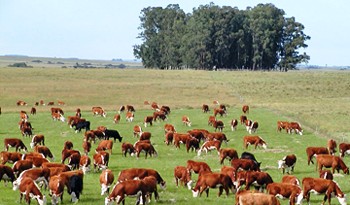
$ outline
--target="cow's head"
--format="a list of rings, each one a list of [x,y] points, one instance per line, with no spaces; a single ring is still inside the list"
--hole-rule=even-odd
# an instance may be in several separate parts
[[[199,190],[192,189],[193,197],[198,197],[199,193]]]
[[[284,160],[278,160],[278,169],[282,169],[285,168],[285,164],[286,165]]]

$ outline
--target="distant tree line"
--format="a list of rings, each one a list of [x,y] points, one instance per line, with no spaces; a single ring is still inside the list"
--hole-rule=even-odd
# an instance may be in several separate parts
[[[307,48],[305,42],[311,38],[303,32],[304,26],[292,17],[288,18],[284,17],[285,13],[282,9],[277,8],[272,4],[259,4],[253,8],[249,7],[245,10],[240,10],[236,7],[225,6],[221,7],[211,3],[193,9],[192,13],[187,14],[176,4],[170,4],[166,8],[158,7],[150,7],[142,9],[140,17],[140,32],[138,36],[142,41],[141,45],[134,45],[134,54],[136,58],[141,59],[145,68],[175,69],[191,68],[209,70],[214,68],[260,70],[278,69],[284,71],[295,68],[298,63],[306,62],[311,58],[305,53],[299,53],[301,48]]]

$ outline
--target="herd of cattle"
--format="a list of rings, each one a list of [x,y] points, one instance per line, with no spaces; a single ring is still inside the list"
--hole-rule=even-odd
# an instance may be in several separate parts
[[[5,151],[1,151],[0,179],[11,182],[14,190],[19,190],[21,201],[23,196],[28,204],[32,198],[40,204],[46,204],[46,196],[42,194],[41,189],[48,189],[52,204],[62,203],[65,187],[71,196],[71,201],[76,202],[82,193],[84,176],[90,171],[92,166],[95,173],[101,171],[100,177],[101,195],[106,195],[104,204],[118,203],[125,203],[126,196],[137,196],[137,205],[149,202],[153,193],[155,200],[159,199],[157,188],[166,189],[166,183],[157,170],[142,168],[131,168],[122,170],[115,181],[113,170],[109,169],[109,160],[112,155],[113,145],[118,140],[121,144],[121,149],[123,156],[134,155],[138,158],[143,151],[146,156],[157,156],[157,152],[151,141],[152,133],[142,130],[142,126],[134,125],[133,136],[138,140],[133,144],[125,141],[117,130],[109,129],[105,126],[99,126],[95,129],[91,129],[90,122],[82,117],[79,107],[74,116],[64,117],[64,111],[58,107],[51,107],[51,119],[66,122],[76,133],[85,130],[82,144],[83,152],[73,149],[73,144],[70,140],[64,143],[60,162],[51,162],[56,160],[49,148],[45,144],[45,137],[41,134],[33,135],[33,128],[25,111],[20,111],[19,128],[23,137],[30,136],[31,140],[30,146],[34,152],[29,152],[27,147],[20,138],[4,138]],[[261,204],[271,205],[280,204],[278,197],[289,199],[291,205],[301,204],[303,199],[310,203],[310,193],[325,194],[324,201],[328,200],[329,205],[332,195],[336,197],[342,205],[347,204],[344,193],[333,179],[334,172],[342,170],[343,174],[349,174],[349,169],[343,161],[343,157],[350,152],[350,144],[340,143],[339,148],[340,156],[334,156],[337,146],[335,140],[329,140],[326,147],[307,147],[306,151],[308,164],[314,163],[313,158],[316,158],[316,168],[319,173],[319,178],[304,177],[301,182],[292,174],[297,160],[295,155],[291,154],[278,161],[278,167],[285,174],[281,182],[275,182],[269,173],[260,169],[260,164],[252,153],[243,152],[240,157],[234,148],[221,148],[221,144],[229,141],[223,131],[225,123],[217,118],[227,116],[226,106],[219,104],[213,111],[213,115],[208,117],[208,126],[212,126],[216,132],[211,132],[206,129],[192,129],[185,133],[177,132],[174,125],[166,123],[164,127],[164,138],[165,146],[173,146],[179,149],[182,143],[186,148],[186,152],[195,151],[199,157],[203,152],[207,153],[216,149],[219,156],[219,162],[223,165],[220,172],[213,172],[210,166],[205,162],[201,161],[187,160],[186,166],[179,165],[174,168],[174,176],[177,187],[181,184],[191,190],[194,197],[200,196],[204,191],[208,197],[210,188],[219,188],[218,196],[222,196],[223,190],[228,197],[230,191],[235,194],[236,204],[246,205]],[[230,124],[231,131],[235,131],[240,123],[250,135],[243,136],[243,146],[246,150],[249,145],[266,149],[268,145],[263,138],[255,134],[259,127],[259,122],[248,119],[249,105],[243,105],[240,120],[233,119]],[[154,122],[167,120],[171,111],[168,106],[160,106],[156,103],[152,103],[153,115],[144,117],[143,127],[153,126]],[[296,122],[277,121],[277,132],[284,130],[289,134],[293,133],[302,135],[303,131],[300,124]],[[113,118],[114,123],[119,123],[124,111],[126,122],[133,122],[135,110],[132,105],[122,106]],[[92,107],[92,113],[106,118],[107,114],[102,107]],[[184,126],[191,127],[191,122],[188,116],[183,116],[181,120]],[[89,154],[93,143],[99,142],[91,160]],[[202,113],[210,113],[209,105],[202,105]],[[17,101],[18,106],[28,105],[23,101]],[[192,178],[193,173],[198,175],[196,184]],[[229,160],[231,166],[223,166],[225,160]],[[31,111],[32,116],[37,113],[34,106]],[[35,105],[45,105],[42,101]],[[332,169],[324,171],[323,167]],[[65,105],[60,100],[59,105]],[[109,189],[115,183],[112,191]],[[10,148],[16,149],[11,153]],[[8,164],[13,164],[11,168]]]

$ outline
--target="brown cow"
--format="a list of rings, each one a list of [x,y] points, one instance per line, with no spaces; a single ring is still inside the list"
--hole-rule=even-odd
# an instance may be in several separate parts
[[[50,170],[47,168],[30,168],[32,169],[28,169],[22,172],[19,176],[13,183],[13,189],[18,189],[21,182],[24,178],[28,177],[34,180],[34,182],[39,183],[44,183],[45,189],[47,188],[50,176]]]
[[[165,141],[164,141],[166,145],[169,145],[173,143],[173,134],[175,133],[169,132],[165,134]]]
[[[142,141],[138,142],[134,145],[136,153],[136,157],[139,158],[139,156],[141,152],[141,151],[145,151],[145,157],[147,160],[148,153],[152,158],[153,154],[155,156],[157,156],[157,153],[152,144],[145,142]]]
[[[258,122],[257,121],[253,121],[255,122],[252,122],[248,129],[249,134],[255,133],[257,130],[259,126]]]
[[[192,137],[196,138],[200,143],[200,141],[204,141],[206,140],[205,138],[204,131],[195,129],[192,130],[187,131],[187,133],[189,133]],[[206,133],[209,133],[207,130]]]
[[[21,184],[19,185],[20,197],[20,203],[21,203],[23,196],[24,195],[25,195],[25,199],[28,204],[30,204],[30,202],[31,198],[36,199],[39,204],[39,205],[43,205],[46,204],[46,198],[40,191],[38,187],[34,181],[31,178],[27,177],[22,180],[21,179]]]
[[[103,170],[108,168],[109,158],[109,153],[104,151],[99,151],[99,152],[94,154],[93,157],[94,172],[98,171],[97,170],[97,169],[101,170],[99,169]]]
[[[216,117],[214,116],[209,116],[208,121],[208,126],[213,126],[214,122],[216,121]]]
[[[146,140],[150,140],[152,135],[151,134],[150,132],[142,132],[140,135],[139,141]]]
[[[17,106],[27,106],[27,103],[24,101],[21,100],[17,101]]]
[[[36,115],[36,108],[34,107],[32,107],[30,112],[32,115]]]
[[[142,131],[142,130],[141,126],[137,125],[135,125],[133,129],[133,136],[136,137],[141,135]]]
[[[333,175],[331,171],[329,170],[320,170],[319,173],[319,177],[324,179],[333,180]]]
[[[112,171],[108,169],[105,170],[104,169],[100,175],[99,179],[101,187],[101,195],[108,194],[109,194],[109,189],[112,184],[113,184],[114,180],[114,175]]]
[[[203,172],[207,172],[207,171],[211,172],[211,169],[208,164],[204,162],[200,162],[191,160],[188,160],[187,163],[187,168],[189,172],[193,172],[192,171],[197,174],[199,174]]]
[[[245,190],[249,190],[251,185],[255,185],[254,186],[257,191],[259,189],[261,192],[268,184],[273,183],[273,181],[271,177],[267,172],[253,171],[240,171],[242,172],[237,172],[236,178],[237,184],[237,190],[239,190],[242,185],[245,184]]]
[[[308,163],[308,165],[310,165],[310,161],[313,165],[314,163],[312,159],[312,157],[313,157],[320,154],[329,154],[329,152],[327,148],[325,147],[307,147],[306,150],[307,157]]]
[[[34,135],[30,144],[30,147],[33,148],[37,145],[39,144],[41,145],[45,145],[45,139],[44,135],[40,134],[36,134],[38,135]]]
[[[220,154],[220,152],[219,151],[221,147],[221,141],[214,140],[216,141],[208,141],[203,144],[198,152],[197,156],[200,156],[202,151],[205,151],[207,155],[208,151],[210,151],[214,149],[216,149],[219,156]]]
[[[65,118],[62,113],[57,112],[59,113],[57,113],[53,112],[55,113],[51,113],[51,116],[54,121],[58,121],[65,122]]]
[[[84,140],[82,145],[85,155],[88,155],[89,151],[90,153],[91,147],[91,143],[88,141],[86,141]]]
[[[1,164],[4,165],[7,163],[12,163],[12,164],[21,159],[22,159],[22,154],[18,152],[12,152],[2,151],[0,154]]]
[[[236,174],[234,173],[236,173],[234,168],[231,166],[222,166],[221,169],[221,173],[229,176],[233,184],[234,182],[235,184],[235,178]]]
[[[218,173],[207,172],[202,174],[198,177],[198,180],[194,188],[192,189],[193,197],[198,197],[198,193],[200,197],[201,195],[205,190],[207,196],[208,198],[209,192],[209,188],[215,188],[219,187],[218,197],[220,197],[224,189],[227,197],[229,193],[229,189],[231,189],[232,193],[234,193],[233,188],[234,186],[229,176],[224,174]]]
[[[207,113],[211,110],[209,110],[209,106],[207,104],[203,104],[202,107],[202,108],[203,113]]]
[[[51,109],[50,107],[51,113],[59,113],[63,115],[64,115],[64,111],[60,108],[58,108],[52,107]]]
[[[238,159],[238,154],[236,150],[232,148],[223,148],[219,150],[220,158],[220,164],[223,164],[225,159],[228,158],[230,162],[233,159]]]
[[[114,118],[113,119],[114,123],[117,124],[119,123],[121,118],[120,114],[115,114]]]
[[[190,191],[193,180],[192,182],[191,177],[191,172],[189,172],[187,168],[183,166],[176,166],[174,169],[174,174],[176,185],[177,188],[178,186],[178,182],[179,182],[185,186],[187,185],[187,186]]]
[[[12,183],[14,182],[16,178],[12,169],[12,168],[6,165],[0,165],[0,181],[3,180],[4,180],[5,186],[7,186],[7,182],[10,181]]]
[[[250,191],[242,190],[244,191],[239,191],[236,195],[236,201],[235,205],[258,205],[256,204],[263,205],[280,205],[280,203],[276,197],[272,195],[264,193],[260,193],[255,191],[256,192],[248,190]]]
[[[124,105],[120,106],[120,107],[118,111],[119,114],[125,111],[125,106]]]
[[[199,140],[193,137],[189,138],[191,139],[186,140],[186,150],[188,153],[190,149],[193,151],[198,151],[200,149],[199,144]]]
[[[212,141],[214,140],[227,143],[229,141],[224,133],[220,132],[213,132],[215,133],[210,133],[206,134],[206,140],[208,141]]]
[[[13,138],[4,138],[4,143],[5,151],[8,151],[9,147],[15,147],[16,152],[21,150],[25,150],[23,151],[26,152],[28,151],[27,147],[26,147],[21,139]]]
[[[285,121],[277,121],[277,131],[281,132],[283,128],[284,129],[288,132],[289,122]]]
[[[345,164],[343,160],[339,156],[335,156],[326,154],[320,154],[316,156],[316,170],[318,171],[322,170],[323,167],[330,168],[332,168],[332,173],[334,173],[336,169],[338,173],[339,173],[340,168],[344,173],[345,174],[349,174],[349,169]]]
[[[106,117],[107,114],[102,107],[92,107],[92,112],[95,117],[95,115],[99,115],[105,117]]]
[[[262,146],[265,150],[267,147],[267,145],[265,141],[259,136],[244,136],[243,141],[243,146],[246,150],[248,147],[248,145],[254,145],[255,150],[257,147],[258,146]]]
[[[122,156],[123,154],[126,158],[126,154],[129,153],[131,157],[132,156],[135,154],[135,150],[134,146],[130,143],[126,142],[123,142],[121,147],[122,149]]]
[[[284,174],[286,169],[286,172],[289,174],[291,174],[290,171],[293,172],[294,172],[294,167],[296,163],[297,159],[295,155],[293,154],[292,154],[290,155],[285,156],[282,160],[278,160],[278,169],[282,169],[282,173]]]
[[[350,154],[350,143],[340,143],[339,146],[339,151],[340,157],[344,157],[346,153],[347,154]]]
[[[54,205],[58,204],[58,200],[60,199],[62,204],[63,200],[64,186],[65,186],[64,181],[59,176],[55,175],[55,176],[50,177],[49,183],[49,187],[51,199],[52,204]]]
[[[80,153],[75,153],[71,154],[68,158],[68,165],[71,169],[72,170],[79,169],[81,158],[81,157]]]
[[[337,145],[335,140],[331,139],[330,138],[327,142],[327,147],[329,151],[330,154],[333,155],[335,154]]]
[[[243,105],[242,108],[242,112],[245,114],[249,114],[249,106],[247,105]]]
[[[303,197],[303,195],[300,187],[298,186],[286,183],[278,183],[274,182],[267,185],[267,193],[268,193],[277,197],[283,196],[281,197],[285,198],[289,198],[289,203],[290,205],[301,204]]]
[[[167,120],[167,117],[165,112],[163,111],[157,111],[153,113],[153,121],[156,122],[158,118],[158,120],[163,120],[163,121]]]
[[[287,130],[290,135],[292,132],[295,132],[296,134],[303,135],[303,131],[300,124],[297,122],[290,122],[288,127]]]
[[[245,122],[248,120],[246,116],[245,115],[241,115],[240,117],[240,121],[241,125],[245,125]]]
[[[180,143],[185,144],[186,144],[187,140],[189,140],[193,137],[188,133],[174,133],[173,136],[174,140],[174,144],[176,148],[180,148]]]
[[[20,174],[24,171],[33,167],[33,162],[30,160],[19,160],[15,162],[12,168],[14,173],[16,176],[18,178]]]
[[[146,116],[144,119],[144,126],[147,127],[147,124],[150,124],[151,127],[153,123],[153,116]]]
[[[191,127],[191,122],[188,116],[184,115],[183,117],[182,115],[182,123],[187,126],[190,127]]]
[[[65,160],[73,154],[75,153],[79,154],[81,153],[77,150],[63,149],[61,155],[61,163],[64,164]]]
[[[125,118],[127,122],[133,122],[134,117],[134,113],[129,111],[127,112],[126,113],[126,117]]]
[[[72,149],[73,147],[73,143],[70,141],[65,141],[63,150],[67,149],[68,150]]]
[[[163,190],[164,189],[166,188],[166,183],[157,171],[153,169],[137,168],[128,168],[130,169],[125,169],[120,172],[117,182],[121,182],[138,178],[138,179],[142,179],[148,176],[154,176],[157,180],[157,182]]]
[[[113,140],[102,140],[98,145],[98,146],[95,151],[98,152],[98,151],[102,151],[109,150],[110,154],[112,154],[113,144]]]
[[[299,180],[296,176],[290,175],[284,175],[282,178],[281,182],[283,183],[287,183],[295,185],[300,186],[300,182]]]
[[[176,131],[175,127],[171,124],[165,124],[164,127],[165,134],[169,132],[175,133]]]
[[[230,124],[231,128],[232,132],[233,131],[237,130],[238,120],[236,119],[232,119]]]
[[[254,160],[246,159],[232,159],[231,162],[231,166],[235,168],[236,172],[240,169],[247,170],[249,170],[260,171],[259,164],[253,161]]]
[[[80,158],[79,166],[79,170],[82,170],[84,174],[85,174],[90,171],[91,159],[86,155],[82,155]]]
[[[145,188],[146,187],[143,181],[141,180],[130,180],[128,181],[124,181],[115,185],[111,193],[105,199],[105,204],[113,204],[114,201],[116,201],[116,204],[121,204],[119,203],[125,204],[125,197],[128,196],[136,196],[137,200],[138,200],[136,204],[140,204],[140,199],[139,199],[141,196],[141,202],[145,202],[145,197],[146,193]]]
[[[227,116],[227,111],[224,109],[219,108],[215,108],[214,110],[214,114],[215,118],[218,114],[222,117],[225,116]]]
[[[53,161],[55,160],[53,155],[49,148],[45,146],[42,146],[38,145],[34,147],[34,152],[40,153],[43,154],[43,155],[46,159],[47,157],[51,159]]]
[[[215,133],[217,130],[217,128],[219,132],[222,132],[224,127],[225,127],[223,122],[220,120],[216,120],[218,121],[214,121],[212,126],[215,128]]]
[[[347,205],[344,193],[341,190],[337,184],[337,183],[331,180],[324,179],[318,178],[305,177],[302,181],[302,186],[304,198],[308,201],[306,202],[310,204],[310,194],[311,192],[321,194],[325,194],[325,196],[322,204],[324,204],[328,198],[328,201],[329,205],[331,204],[331,199],[332,195],[335,195],[341,205]]]
[[[136,112],[136,111],[132,105],[126,105],[126,110],[129,112]]]
[[[79,197],[82,192],[83,186],[83,179],[84,175],[83,171],[79,170],[74,170],[76,171],[72,171],[62,172],[58,175],[64,183],[67,188],[67,192],[71,195],[71,202],[75,203],[76,202],[79,200]]]

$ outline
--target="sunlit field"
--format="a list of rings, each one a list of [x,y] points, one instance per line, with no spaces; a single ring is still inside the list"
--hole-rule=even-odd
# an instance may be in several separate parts
[[[121,143],[115,142],[109,166],[117,178],[119,171],[133,167],[155,168],[167,182],[167,190],[160,190],[160,200],[151,204],[234,204],[234,195],[217,197],[218,189],[211,189],[208,198],[204,194],[199,198],[193,198],[191,191],[183,187],[176,188],[173,175],[173,168],[178,165],[186,166],[187,159],[207,162],[214,171],[220,171],[221,167],[217,153],[213,152],[199,156],[194,152],[187,153],[183,144],[179,150],[172,145],[168,146],[164,144],[164,124],[169,123],[174,125],[178,132],[184,132],[196,128],[202,128],[213,132],[215,130],[207,124],[208,117],[213,114],[214,99],[228,107],[228,116],[217,117],[225,123],[224,132],[230,141],[222,146],[237,149],[239,156],[244,150],[254,153],[263,170],[268,172],[276,182],[280,181],[283,175],[277,168],[277,160],[282,159],[285,155],[294,153],[298,157],[294,175],[301,179],[308,176],[317,177],[314,165],[308,166],[305,150],[307,146],[326,146],[327,139],[332,138],[339,143],[344,141],[349,142],[350,82],[350,73],[346,71],[295,71],[284,73],[277,72],[203,71],[188,70],[180,71],[168,71],[137,69],[89,69],[29,68],[25,69],[0,68],[0,138],[14,137],[23,139],[28,148],[31,140],[27,137],[23,138],[18,127],[19,111],[23,110],[29,113],[35,102],[42,100],[46,102],[53,101],[56,105],[59,99],[67,104],[61,107],[65,112],[65,117],[74,115],[76,108],[82,109],[82,117],[90,121],[92,130],[101,125],[118,130],[123,137],[123,142],[136,142],[132,132],[134,125],[142,125],[144,130],[152,133],[151,140],[159,156],[145,159],[142,153],[139,159],[129,156],[125,157],[121,155]],[[66,140],[71,140],[74,144],[74,149],[82,150],[83,133],[76,133],[65,123],[51,120],[50,106],[36,106],[37,114],[28,116],[34,128],[34,134],[44,134],[46,139],[45,143],[53,152],[58,163],[61,159],[60,153]],[[249,135],[244,126],[239,124],[236,131],[230,131],[229,122],[233,119],[238,119],[242,114],[241,107],[245,104],[250,106],[248,118],[259,122],[258,134],[269,144],[267,149],[248,147],[248,151],[243,149],[243,136]],[[99,173],[92,171],[84,176],[84,189],[79,204],[103,204],[105,196],[100,196]],[[145,101],[166,105],[172,109],[167,121],[156,122],[152,127],[143,127],[143,118],[154,113],[150,105],[144,105]],[[298,121],[304,129],[304,135],[288,134],[276,131],[277,120]],[[12,191],[12,185],[4,186],[2,182],[0,192],[1,197],[0,204],[19,204],[19,191]],[[113,124],[113,118],[120,106],[129,104],[136,108],[134,122],[125,121],[125,113],[121,114],[122,118],[119,124]],[[341,172],[334,177],[346,194],[350,194],[349,177]],[[107,112],[107,117],[93,116],[91,110],[92,106],[102,106]],[[180,120],[183,115],[188,115],[193,125],[187,128]],[[311,204],[319,204],[324,197],[311,194]],[[201,109],[202,104],[209,104],[211,111],[204,114]],[[65,191],[63,203],[70,204],[70,197]],[[17,100],[25,100],[28,106],[16,106]],[[135,204],[135,198],[126,198],[126,204]],[[51,200],[46,189],[42,191],[51,205]],[[98,144],[94,144],[89,155],[91,158]],[[345,164],[350,165],[349,157],[344,158]],[[338,204],[337,198],[332,198],[332,204]],[[279,200],[284,204],[288,204],[288,200]],[[193,179],[197,180],[197,175],[193,174]],[[230,165],[227,160],[224,165]]]

